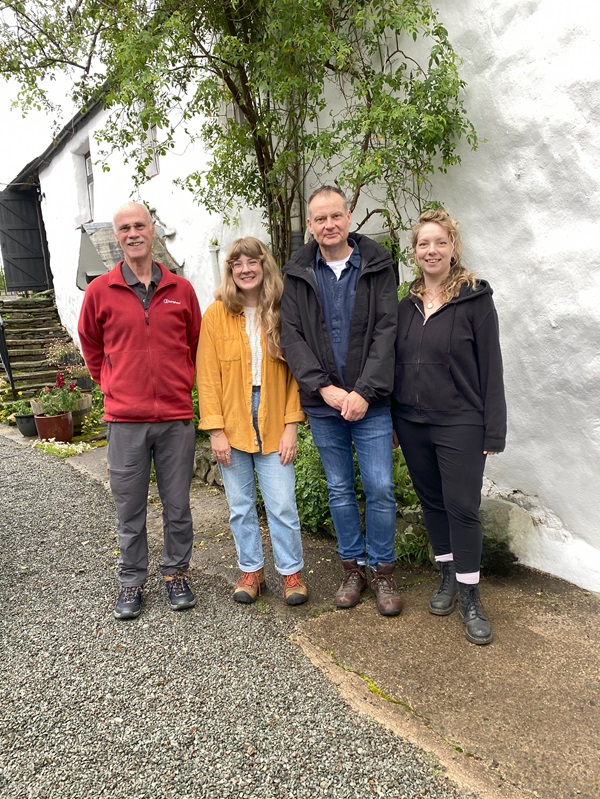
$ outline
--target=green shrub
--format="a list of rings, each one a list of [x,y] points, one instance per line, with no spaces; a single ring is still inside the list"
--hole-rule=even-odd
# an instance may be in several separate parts
[[[411,525],[407,525],[406,528],[396,535],[395,544],[395,552],[397,561],[409,565],[421,565],[429,560],[429,542],[427,534],[424,528],[419,527],[415,528]]]
[[[324,471],[319,454],[308,427],[304,425],[298,425],[298,455],[295,462],[296,482],[296,495],[301,527],[312,532],[323,531],[335,535],[329,510],[327,485]]]
[[[394,484],[394,490],[397,503],[402,506],[412,506],[418,504],[418,499],[414,489],[407,465],[400,447],[393,450],[392,476]]]

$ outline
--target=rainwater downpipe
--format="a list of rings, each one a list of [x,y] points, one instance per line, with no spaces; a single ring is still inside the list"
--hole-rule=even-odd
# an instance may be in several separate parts
[[[221,282],[221,272],[219,262],[219,258],[220,246],[217,239],[212,238],[208,248],[210,254],[213,278],[214,289],[217,289]]]

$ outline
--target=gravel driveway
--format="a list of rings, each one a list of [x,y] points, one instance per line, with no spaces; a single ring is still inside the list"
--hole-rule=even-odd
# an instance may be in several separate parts
[[[367,797],[454,799],[465,796],[436,772],[435,764],[408,744],[347,707],[329,682],[308,662],[293,641],[293,626],[269,611],[235,606],[221,583],[195,585],[200,600],[194,610],[177,614],[169,611],[155,568],[159,553],[152,552],[153,573],[149,579],[142,616],[133,622],[116,622],[111,615],[116,593],[114,574],[116,541],[113,502],[102,486],[58,460],[0,437],[0,548],[2,619],[0,626],[0,796],[18,799],[27,797],[135,799],[225,797],[280,799]]]

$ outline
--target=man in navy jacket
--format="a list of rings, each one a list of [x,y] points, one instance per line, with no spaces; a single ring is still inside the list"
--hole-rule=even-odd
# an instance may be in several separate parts
[[[392,425],[389,406],[393,381],[397,307],[396,282],[390,253],[366,236],[350,234],[351,216],[345,195],[335,186],[322,186],[309,199],[307,225],[315,240],[299,249],[286,266],[282,304],[282,351],[300,387],[302,405],[309,417],[311,430],[326,472],[330,508],[342,561],[343,577],[335,599],[337,607],[348,608],[357,604],[368,580],[376,596],[378,611],[384,615],[399,615],[403,602],[393,579],[396,509],[392,478]],[[366,531],[363,535],[354,484],[353,445],[356,452],[366,498]]]

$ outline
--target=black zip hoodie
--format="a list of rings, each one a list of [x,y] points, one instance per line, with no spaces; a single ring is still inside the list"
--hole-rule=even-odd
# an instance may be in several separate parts
[[[398,308],[398,330],[396,340],[396,361],[393,400],[394,412],[406,420],[442,425],[465,424],[484,426],[484,450],[499,452],[505,448],[506,428],[506,409],[503,381],[503,372],[497,316],[489,284],[481,279],[474,290],[470,285],[463,285],[458,296],[443,306],[425,320],[422,300],[410,294],[400,302]]]

